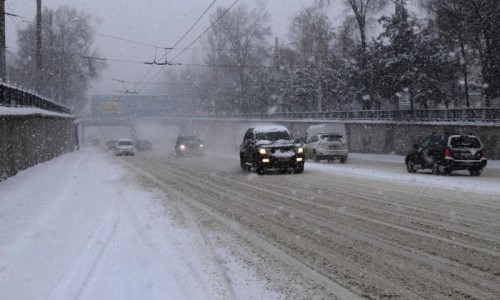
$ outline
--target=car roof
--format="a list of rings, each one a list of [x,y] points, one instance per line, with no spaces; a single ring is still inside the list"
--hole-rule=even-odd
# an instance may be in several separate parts
[[[447,132],[443,133],[434,133],[431,135],[449,136],[447,137],[456,136],[461,136],[478,137],[475,135],[470,133],[466,134],[452,133]]]
[[[177,138],[180,140],[202,140],[196,135],[181,135]]]
[[[282,125],[275,125],[272,124],[268,125],[259,125],[254,127],[253,130],[255,133],[268,132],[283,131],[287,131],[288,133],[288,128]]]

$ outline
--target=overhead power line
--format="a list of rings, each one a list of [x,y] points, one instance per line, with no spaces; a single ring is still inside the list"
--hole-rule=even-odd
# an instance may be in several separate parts
[[[95,33],[95,35],[104,37],[112,39],[119,40],[125,42],[136,44],[148,47],[154,48],[169,49],[173,49],[169,47],[160,46],[146,43],[135,41],[128,39],[123,38],[107,34],[99,33]]]
[[[202,14],[195,22],[183,35],[174,45],[173,48],[174,48],[184,39],[199,22],[206,14],[211,8],[215,3],[218,0],[214,0],[205,10]]]
[[[202,36],[206,34],[212,27],[222,19],[229,10],[237,4],[240,0],[235,0],[230,7],[227,8],[211,25],[204,31],[194,40],[191,43],[172,59],[173,60],[174,60],[181,55],[195,43],[199,40],[200,40]]]
[[[19,15],[11,13],[5,12],[3,13],[8,16],[15,17],[19,18],[33,21],[33,19],[31,18],[26,17]]]
[[[171,65],[180,65],[180,63],[167,62],[163,63],[156,62],[150,63],[152,62],[136,61],[132,60],[116,59],[105,58],[93,56],[80,56],[81,58],[86,59],[102,61],[113,62],[130,63],[139,64],[152,65],[150,64],[162,65],[166,65],[164,64]]]
[[[172,48],[174,48],[184,39],[206,14],[215,3],[218,0],[214,0],[205,10],[201,15],[190,27],[181,37],[174,45]],[[135,86],[142,84],[146,78],[152,70],[154,66],[155,65],[151,65],[151,66],[145,74],[141,79],[139,84]],[[160,60],[164,58],[167,60],[167,56],[170,51],[170,50],[165,53],[163,57],[160,58]],[[144,89],[147,85],[147,83],[143,85],[141,89]],[[150,81],[154,79],[157,75],[158,73],[153,76],[153,77]]]
[[[214,22],[184,49],[171,60],[174,60],[181,55],[195,43],[204,35],[217,23],[221,20],[224,15],[236,5],[240,0],[235,0]],[[153,80],[164,70],[165,66],[164,66],[150,79],[150,83]],[[141,87],[141,90],[145,88],[148,84],[148,82]]]

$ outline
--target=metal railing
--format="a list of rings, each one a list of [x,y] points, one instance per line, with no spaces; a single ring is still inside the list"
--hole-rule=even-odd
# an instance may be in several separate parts
[[[348,111],[307,112],[280,112],[271,114],[265,113],[233,114],[213,114],[207,115],[185,116],[192,118],[207,118],[230,119],[234,118],[243,119],[289,119],[304,120],[311,119],[318,120],[322,119],[327,120],[340,120],[344,121],[353,120],[374,121],[379,120],[381,121],[418,122],[484,122],[493,123],[500,122],[500,108],[453,108],[451,109],[437,109],[415,110],[370,110]]]
[[[66,114],[70,114],[71,112],[69,108],[63,105],[45,97],[38,95],[37,94],[17,87],[4,82],[0,82],[0,106],[13,107],[20,107],[37,108],[49,111]]]

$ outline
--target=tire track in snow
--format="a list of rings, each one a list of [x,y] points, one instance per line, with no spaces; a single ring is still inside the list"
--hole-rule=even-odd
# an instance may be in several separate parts
[[[279,258],[282,261],[296,269],[302,274],[325,287],[330,293],[337,296],[341,299],[362,299],[359,295],[326,277],[316,271],[294,257],[288,254],[260,237],[256,235],[252,231],[245,229],[239,225],[235,224],[233,220],[229,219],[225,216],[215,211],[211,208],[191,198],[185,194],[167,185],[159,178],[155,175],[143,170],[138,167],[129,165],[134,169],[166,189],[170,192],[177,194],[179,198],[185,201],[191,206],[203,212],[215,220],[229,228],[240,236],[243,236],[256,246],[263,249],[268,253]]]
[[[241,188],[236,188],[232,185],[236,183],[242,184],[234,179],[234,174],[231,173],[232,178],[227,178],[228,176],[223,177],[219,176],[212,170],[201,168],[198,165],[195,170],[191,168],[180,163],[181,162],[176,163],[173,161],[163,162],[168,164],[168,172],[164,171],[163,174],[167,175],[166,174],[174,172],[179,180],[186,176],[187,174],[192,177],[191,183],[198,182],[201,188],[205,183],[211,183],[214,188],[218,188],[221,190],[223,190],[222,195],[226,194],[230,192],[230,190],[237,190]],[[445,264],[449,263],[453,267],[458,268],[454,271],[449,269],[449,272],[454,273],[459,276],[463,275],[468,277],[467,273],[470,272],[474,273],[476,269],[472,269],[468,271],[465,271],[468,267],[459,264],[460,261],[456,262],[452,261],[436,256],[431,253],[422,252],[417,251],[415,252],[420,253],[423,260],[427,257],[427,260],[430,256],[431,258],[430,262],[434,261],[435,264],[437,260]],[[287,176],[270,176],[268,177],[255,177],[259,179],[259,185],[263,182],[268,180],[272,182],[276,180],[274,178],[282,179],[277,181],[281,183],[281,186],[286,187],[295,184],[292,180],[292,182],[286,180]],[[290,200],[296,203],[297,199],[296,197],[290,197],[290,195],[285,195],[281,193],[276,193],[276,196],[282,197]],[[498,292],[498,287],[495,289],[495,281],[490,281],[489,284],[487,279],[483,277],[486,286],[490,286],[492,288]],[[306,201],[302,203],[311,207],[315,207],[317,203],[314,201]],[[258,191],[255,185],[246,183],[246,188],[251,189]],[[478,272],[477,275],[478,276],[475,281],[481,280],[481,277],[485,275],[484,273]],[[290,178],[297,178],[298,181],[303,180],[303,176],[293,176]],[[276,188],[274,190],[262,189],[261,188],[261,192],[274,192]],[[214,184],[214,179],[212,178],[216,178],[219,177],[220,181],[218,184]],[[256,201],[260,200],[258,196],[254,195],[252,200]],[[152,163],[157,167],[162,166],[157,161]],[[453,239],[445,239],[439,241],[453,242]],[[401,228],[397,226],[393,228],[397,233]],[[324,210],[327,208],[331,209],[331,207],[325,206],[319,208]],[[479,289],[475,295],[481,295],[482,293]],[[366,221],[370,222],[371,218],[368,218],[368,220],[363,220],[361,217],[361,221]],[[416,229],[414,233],[418,234],[421,232]],[[425,238],[434,238],[431,234]],[[219,187],[228,186],[224,190]],[[380,242],[384,242],[388,240],[381,239]],[[477,247],[473,250],[482,250]],[[189,174],[195,172],[194,176]],[[412,249],[410,247],[409,252],[411,253]],[[358,217],[356,215],[349,217]],[[252,192],[247,193],[252,195]],[[370,234],[370,231],[365,233]],[[488,296],[484,296],[486,297],[481,298],[488,298]],[[442,237],[436,236],[440,239]],[[280,187],[280,184],[276,185]],[[235,199],[232,196],[231,199]],[[478,285],[484,285],[479,283]],[[487,293],[482,295],[488,295]],[[236,196],[239,194],[235,194]],[[385,224],[381,224],[382,226]]]
[[[59,299],[77,299],[81,298],[96,267],[116,233],[119,222],[119,216],[109,211],[99,225],[94,231],[85,246],[74,261],[68,266],[68,270],[64,276],[57,285],[45,298],[46,300]]]
[[[199,223],[195,219],[189,212],[187,209],[179,209],[177,206],[177,210],[183,214],[188,226],[194,234],[200,238],[195,238],[195,242],[197,242],[199,249],[198,248],[199,258],[203,257],[206,259],[202,263],[204,264],[205,272],[210,275],[205,277],[207,284],[212,293],[210,299],[236,299],[233,291],[223,267],[219,263],[213,246],[209,242]],[[122,159],[119,161],[139,175],[147,178],[165,189],[170,190],[166,184],[154,176]],[[132,215],[133,213],[129,208],[129,211]],[[201,240],[205,243],[200,243]],[[135,217],[137,223],[139,222]],[[150,240],[148,244],[152,243]]]

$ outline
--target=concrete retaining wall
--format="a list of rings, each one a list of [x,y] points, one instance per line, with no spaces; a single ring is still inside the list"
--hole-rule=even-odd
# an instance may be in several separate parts
[[[413,144],[417,143],[420,139],[435,132],[445,132],[466,134],[470,133],[479,137],[486,146],[489,159],[500,159],[500,124],[472,124],[468,125],[458,124],[427,124],[381,123],[359,122],[345,123],[347,132],[350,152],[359,153],[399,154],[403,155],[410,151]],[[229,120],[187,120],[179,123],[182,132],[192,132],[212,141],[223,141],[237,149],[247,128],[261,122],[255,121]],[[325,123],[323,121],[314,122],[294,121],[278,121],[272,123],[286,125],[291,131],[295,138],[303,137],[309,125]]]
[[[6,116],[0,116],[0,180],[14,175],[18,172],[45,161],[49,160],[62,154],[74,150],[77,142],[74,123],[72,118],[33,115],[21,116],[8,115]]]

